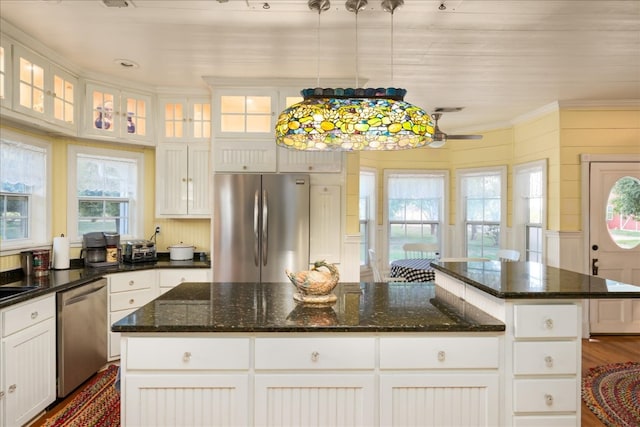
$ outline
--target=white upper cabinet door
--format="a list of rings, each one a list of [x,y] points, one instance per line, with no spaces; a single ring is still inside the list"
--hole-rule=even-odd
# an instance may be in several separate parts
[[[11,80],[11,52],[12,46],[9,40],[3,37],[0,37],[0,106],[8,108],[11,108],[11,88],[10,84]]]
[[[158,131],[160,141],[165,142],[211,142],[212,121],[211,102],[209,97],[159,97],[159,114],[161,127]]]
[[[53,64],[44,58],[18,45],[14,45],[13,82],[13,110],[39,119],[73,131],[77,131],[77,117],[76,112],[78,79],[74,76]]]
[[[151,96],[131,91],[124,91],[117,88],[90,83],[86,83],[85,121],[84,132],[88,135],[146,145],[155,145],[153,141],[151,109]]]
[[[215,89],[213,97],[214,101],[214,136],[220,136],[226,138],[249,138],[253,139],[261,137],[274,139],[274,130],[278,100],[278,92],[274,90],[255,88],[249,89]]]

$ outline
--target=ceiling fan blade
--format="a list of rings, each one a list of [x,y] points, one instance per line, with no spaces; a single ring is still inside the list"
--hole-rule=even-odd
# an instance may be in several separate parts
[[[483,136],[481,135],[452,135],[448,134],[446,138],[450,140],[452,139],[463,140],[478,140],[483,138]]]

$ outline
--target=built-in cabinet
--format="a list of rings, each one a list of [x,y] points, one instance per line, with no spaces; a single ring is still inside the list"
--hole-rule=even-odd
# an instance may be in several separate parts
[[[489,334],[428,334],[424,333],[345,336],[321,333],[298,334],[282,337],[266,334],[200,334],[185,336],[164,333],[160,335],[124,336],[121,366],[123,370],[123,425],[159,425],[167,423],[210,425],[320,425],[363,426],[446,425],[446,420],[468,420],[467,425],[492,426],[498,424],[500,410],[499,355],[502,337]],[[426,411],[429,399],[438,404],[436,415]],[[167,396],[177,396],[169,411],[162,403]],[[146,407],[155,407],[156,411],[142,411]],[[462,406],[469,411],[464,415],[460,414]]]
[[[159,142],[203,142],[210,143],[211,139],[212,123],[211,101],[209,97],[193,96],[195,97],[171,96],[160,96],[158,99],[158,117],[160,117],[161,126],[158,130]]]
[[[51,294],[12,306],[0,311],[2,334],[0,350],[0,417],[0,425],[13,426],[20,426],[25,424],[43,410],[56,399],[56,345],[55,294]]]
[[[85,121],[82,135],[146,145],[155,145],[153,138],[152,103],[152,94],[139,92],[91,82],[86,82],[86,96],[84,108]]]
[[[211,213],[209,187],[211,179],[209,175],[210,143],[192,143],[187,144],[177,143],[163,143],[158,145],[156,149],[156,217],[207,217]]]
[[[12,46],[10,40],[0,34],[0,107],[7,108],[11,108],[11,98],[12,100],[10,89],[11,75],[11,64]]]
[[[108,308],[109,319],[108,324],[108,344],[109,360],[117,360],[120,356],[120,333],[111,332],[111,325],[154,299],[163,293],[183,282],[207,282],[211,280],[211,269],[188,269],[153,269],[130,272],[121,272],[107,276],[109,289]]]

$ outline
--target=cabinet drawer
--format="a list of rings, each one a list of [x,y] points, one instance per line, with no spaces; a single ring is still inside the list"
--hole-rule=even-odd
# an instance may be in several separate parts
[[[156,281],[156,270],[147,270],[131,273],[122,273],[111,275],[109,277],[109,285],[111,293],[133,290],[147,289],[153,287]]]
[[[55,316],[55,293],[47,296],[37,299],[18,304],[7,309],[3,313],[3,332],[2,336],[7,336],[41,322]]]
[[[155,297],[155,293],[153,289],[145,289],[143,290],[139,290],[127,292],[123,292],[110,295],[110,312],[140,307],[150,301]]]
[[[380,369],[424,369],[475,368],[498,368],[499,362],[499,337],[403,337],[393,338],[380,338]]]
[[[197,269],[164,269],[158,270],[159,276],[159,283],[160,287],[173,287],[185,282],[211,282],[210,278],[209,269],[199,268]]]
[[[375,365],[375,338],[257,338],[255,342],[255,369],[296,370],[349,369],[373,369]]]
[[[127,370],[151,370],[155,369],[190,370],[249,369],[250,357],[250,343],[249,338],[184,338],[173,337],[169,338],[127,338]]]
[[[514,427],[538,427],[542,426],[547,427],[574,427],[579,425],[575,415],[544,415],[540,416],[517,416],[513,418],[514,424],[513,422]]]
[[[571,304],[560,304],[556,305],[518,305],[514,306],[514,336],[517,338],[536,338],[559,337],[568,337],[573,338],[578,336],[578,306]]]
[[[561,342],[514,342],[514,374],[518,375],[553,374],[577,374],[577,347],[581,343],[571,341]]]
[[[578,386],[576,378],[569,378],[567,379],[522,379],[514,380],[513,397],[513,406],[515,412],[573,412],[577,410],[577,400]]]

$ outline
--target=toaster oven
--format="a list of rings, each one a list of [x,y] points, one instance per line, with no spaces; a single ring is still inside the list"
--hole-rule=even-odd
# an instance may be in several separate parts
[[[128,240],[122,246],[122,256],[123,262],[130,263],[157,262],[157,255],[155,242],[148,240]]]

